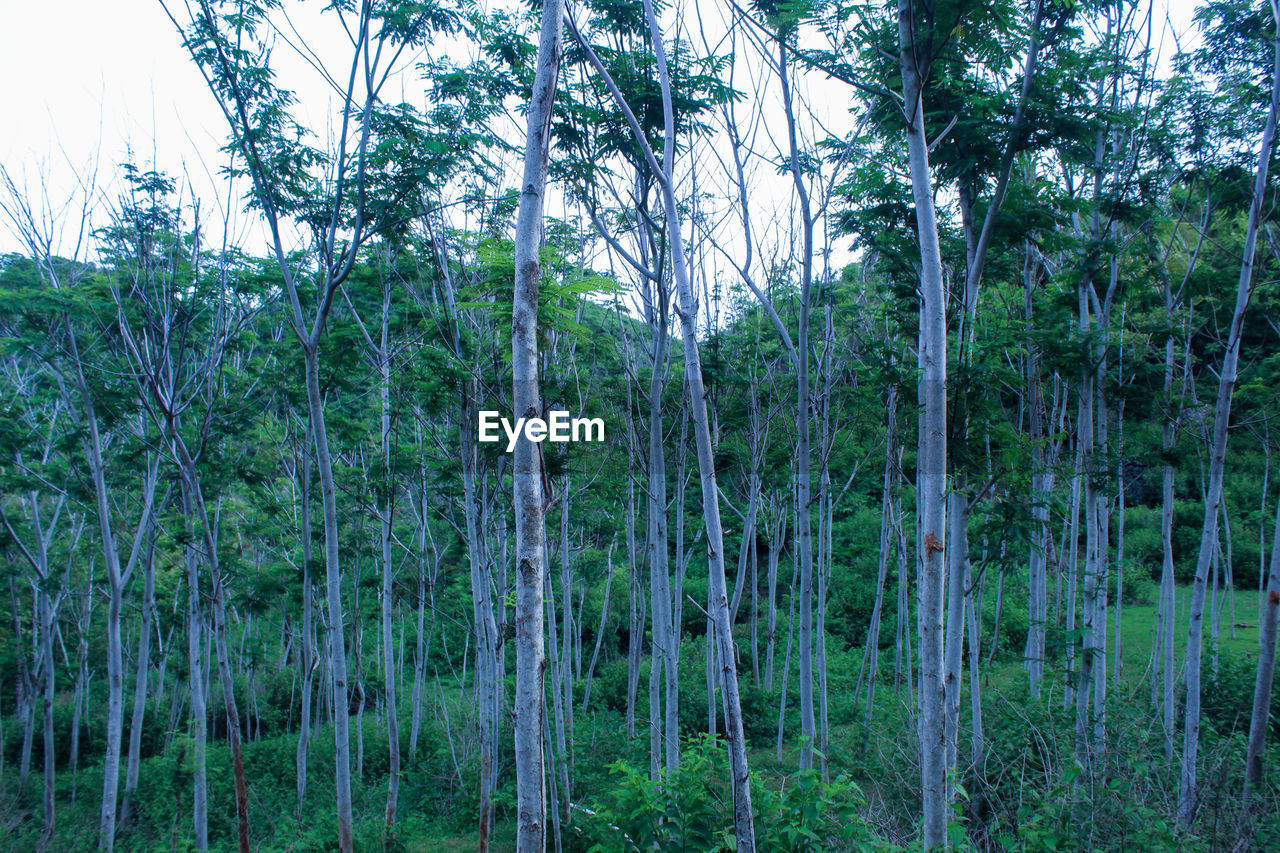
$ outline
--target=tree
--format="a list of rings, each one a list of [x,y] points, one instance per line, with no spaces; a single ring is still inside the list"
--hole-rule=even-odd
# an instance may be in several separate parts
[[[1186,703],[1177,814],[1182,825],[1190,825],[1196,814],[1199,792],[1197,760],[1200,742],[1204,602],[1209,570],[1217,544],[1232,397],[1237,376],[1246,312],[1255,286],[1254,267],[1257,237],[1263,215],[1269,166],[1275,150],[1277,121],[1280,116],[1280,9],[1272,1],[1269,39],[1273,49],[1269,109],[1259,145],[1235,303],[1226,339],[1215,404],[1202,531],[1189,610],[1189,622],[1185,665]]]
[[[514,469],[514,497],[516,532],[516,597],[517,669],[515,736],[518,823],[517,850],[531,852],[545,849],[546,804],[543,761],[544,692],[543,577],[545,542],[545,514],[541,455],[526,433],[516,441]],[[529,109],[515,248],[515,279],[512,315],[513,410],[518,417],[539,417],[542,411],[538,375],[538,299],[542,273],[539,257],[542,242],[544,198],[550,152],[551,119],[560,66],[563,0],[544,0],[536,69]]]

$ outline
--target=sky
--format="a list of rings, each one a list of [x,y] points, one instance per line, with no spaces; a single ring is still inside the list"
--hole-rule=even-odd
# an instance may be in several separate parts
[[[204,215],[226,223],[230,241],[251,250],[264,246],[262,223],[238,208],[243,188],[230,189],[219,173],[227,158],[220,152],[227,126],[158,0],[0,0],[0,149],[0,162],[18,187],[52,221],[72,224],[63,234],[64,254],[74,246],[79,191],[92,182],[110,199],[110,180],[118,164],[130,159],[182,178],[189,194],[199,197]],[[282,80],[299,93],[302,110],[322,135],[334,102],[332,93],[286,44],[275,53]],[[340,56],[345,52],[330,27],[317,26],[317,3],[287,4],[296,30],[323,53]],[[1195,0],[1154,0],[1157,27],[1167,16],[1177,31],[1187,32]],[[18,251],[22,248],[7,221],[0,220],[0,252]],[[416,85],[407,75],[398,96],[421,104],[421,92],[403,91]],[[170,0],[176,14],[183,14],[182,0]],[[718,8],[720,0],[697,0]]]

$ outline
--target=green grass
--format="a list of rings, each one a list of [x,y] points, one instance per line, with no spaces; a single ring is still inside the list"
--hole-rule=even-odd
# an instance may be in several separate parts
[[[1154,602],[1124,604],[1121,617],[1122,678],[1127,680],[1143,676],[1147,671],[1154,642],[1158,608]],[[1220,650],[1254,655],[1258,649],[1257,591],[1240,590],[1234,593],[1235,621],[1230,620],[1232,607],[1230,594],[1223,608],[1218,642]],[[1191,586],[1181,586],[1175,589],[1175,617],[1174,650],[1175,663],[1180,665],[1185,655],[1187,636],[1187,620],[1191,591]],[[1204,622],[1204,644],[1206,655],[1211,651],[1211,617],[1206,599]],[[1114,646],[1108,645],[1108,667],[1112,666]],[[1114,643],[1114,621],[1109,626],[1110,642]],[[1108,618],[1114,620],[1114,609]]]

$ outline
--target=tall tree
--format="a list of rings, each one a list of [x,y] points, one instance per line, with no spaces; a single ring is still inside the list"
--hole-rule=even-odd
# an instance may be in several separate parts
[[[545,714],[543,601],[545,537],[545,513],[541,451],[526,433],[517,438],[514,463],[517,657],[515,711],[515,756],[517,779],[517,850],[521,853],[541,853],[546,844],[546,806],[543,735]],[[535,75],[527,116],[527,127],[515,244],[515,279],[512,313],[512,354],[513,410],[519,418],[536,418],[542,415],[538,369],[538,305],[542,271],[540,261],[547,176],[550,154],[552,109],[558,82],[561,52],[563,0],[544,0]]]
[[[1270,4],[1271,20],[1265,28],[1272,46],[1272,62],[1270,80],[1270,103],[1259,145],[1251,199],[1245,231],[1240,273],[1232,316],[1227,331],[1215,405],[1201,538],[1190,602],[1185,667],[1186,700],[1177,814],[1182,825],[1191,825],[1199,802],[1198,757],[1200,742],[1204,605],[1210,565],[1217,549],[1218,523],[1221,511],[1229,422],[1244,329],[1244,319],[1255,285],[1254,267],[1257,237],[1262,220],[1270,161],[1275,154],[1277,121],[1280,116],[1280,9],[1273,0]]]

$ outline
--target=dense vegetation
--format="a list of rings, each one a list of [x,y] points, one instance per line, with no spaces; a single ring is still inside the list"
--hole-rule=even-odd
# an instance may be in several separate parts
[[[1280,687],[1272,684],[1280,583],[1280,243],[1273,223],[1279,44],[1274,7],[1213,0],[1197,12],[1197,45],[1161,63],[1144,2],[774,3],[724,6],[724,38],[686,19],[695,9],[599,1],[566,9],[562,66],[547,62],[531,12],[415,2],[333,3],[320,18],[346,28],[354,53],[323,58],[344,101],[328,147],[301,125],[269,61],[286,9],[266,0],[167,8],[228,121],[229,178],[268,236],[261,252],[227,244],[204,208],[155,163],[122,163],[107,190],[51,212],[4,169],[0,209],[27,251],[0,257],[0,833],[13,850],[444,850],[528,848],[533,823],[558,850],[1270,850],[1280,845]],[[549,114],[551,187],[564,212],[522,236],[521,121],[548,75],[560,84]],[[479,441],[481,411],[515,417],[559,410],[605,422],[603,442]],[[427,88],[425,106],[394,102],[382,87],[395,74]],[[848,100],[849,127],[828,128],[818,102],[835,90]],[[545,660],[525,651],[532,600]],[[519,528],[534,505],[544,547]],[[535,767],[515,731],[535,734]]]

